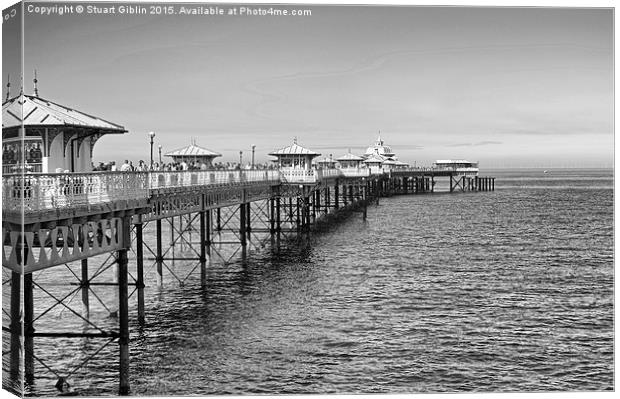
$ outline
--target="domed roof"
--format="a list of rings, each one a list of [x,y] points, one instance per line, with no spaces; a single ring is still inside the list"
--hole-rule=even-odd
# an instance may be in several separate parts
[[[388,157],[395,155],[391,148],[391,147],[384,145],[384,141],[382,140],[379,131],[379,135],[377,140],[373,146],[368,147],[365,153],[368,156],[374,154],[383,156]]]

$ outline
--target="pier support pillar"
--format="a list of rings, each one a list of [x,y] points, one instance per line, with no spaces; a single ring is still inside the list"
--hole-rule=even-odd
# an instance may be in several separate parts
[[[320,217],[321,209],[321,193],[320,189],[316,191],[315,192],[315,197],[313,215],[314,221],[316,221],[316,214],[318,210],[318,212]]]
[[[249,202],[245,204],[246,210],[246,234],[247,240],[251,240],[251,234],[252,230],[251,223],[251,202]]]
[[[334,188],[334,209],[336,209],[336,211],[339,207],[339,184],[338,180],[336,180]]]
[[[89,304],[89,289],[88,266],[88,258],[81,260],[81,279],[80,283],[81,289],[82,311],[82,315],[85,319],[89,318],[90,309]]]
[[[33,277],[31,273],[24,275],[24,354],[25,381],[31,384],[34,380],[34,329],[33,322],[34,314],[33,291]]]
[[[20,381],[20,359],[21,345],[20,341],[21,333],[21,311],[20,307],[21,303],[21,276],[18,272],[11,271],[11,289],[10,312],[11,321],[10,328],[11,332],[10,343],[10,377],[12,381]]]
[[[363,196],[362,200],[363,204],[363,220],[366,221],[367,217],[368,194],[369,189],[368,184],[369,183],[364,181],[363,184]]]
[[[303,225],[304,231],[308,232],[310,230],[311,220],[311,207],[310,196],[305,196],[303,200]]]
[[[281,232],[281,199],[280,197],[276,197],[275,201],[276,211],[275,218],[276,216],[276,225],[277,241],[278,246]]]
[[[162,244],[162,223],[160,218],[156,222],[156,256],[157,282],[157,286],[161,288],[163,285],[163,267]]]
[[[119,335],[120,357],[119,378],[120,376],[119,395],[127,395],[129,392],[129,336],[128,313],[128,299],[127,276],[127,249],[118,250],[118,276],[119,298]]]
[[[200,273],[201,285],[204,287],[206,284],[206,272],[207,250],[206,246],[207,244],[207,211],[203,210],[200,213]]]
[[[218,207],[216,210],[216,229],[219,233],[222,229],[221,222],[221,208]]]
[[[331,191],[329,186],[326,186],[325,189],[325,213],[327,214],[329,213],[330,203],[330,191]]]
[[[270,235],[273,237],[275,233],[275,200],[273,197],[269,199],[269,215]]]
[[[144,272],[143,239],[143,223],[139,223],[135,225],[136,243],[136,284],[138,304],[138,322],[141,326],[145,324],[145,311],[144,307],[145,303],[144,294]]]
[[[247,211],[246,208],[247,204],[243,203],[241,203],[239,207],[240,227],[239,233],[241,246],[245,249],[247,242],[246,229],[247,223],[246,219],[247,215]]]

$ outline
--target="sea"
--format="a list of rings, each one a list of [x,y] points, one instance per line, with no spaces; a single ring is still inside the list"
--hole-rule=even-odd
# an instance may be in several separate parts
[[[309,394],[605,391],[614,390],[614,323],[613,169],[517,169],[481,171],[481,175],[495,176],[495,191],[392,196],[368,207],[366,220],[357,212],[306,237],[287,237],[276,252],[269,243],[254,246],[246,258],[233,254],[229,262],[211,262],[203,288],[195,261],[178,261],[164,270],[164,287],[156,287],[152,256],[146,252],[146,324],[138,325],[134,292],[130,304],[130,395],[167,396],[184,395]],[[81,396],[118,395],[118,344],[101,339],[35,338],[36,380],[25,387],[27,396],[58,395],[54,383],[66,376],[73,392]],[[34,274],[35,282],[58,299],[67,295],[70,306],[79,312],[81,304],[73,273],[79,274],[79,264],[72,268],[58,267]],[[89,326],[64,306],[57,306],[35,322],[36,331],[76,331]],[[117,329],[118,320],[91,295],[91,319],[102,329]],[[37,285],[35,289],[35,314],[39,314],[55,302]],[[93,287],[102,303],[115,301],[114,287]],[[436,191],[447,191],[447,183],[439,183]],[[6,359],[2,382],[7,385]],[[98,269],[93,261],[91,274]]]

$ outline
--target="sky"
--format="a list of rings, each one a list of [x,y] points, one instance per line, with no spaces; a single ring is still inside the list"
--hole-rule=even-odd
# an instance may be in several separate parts
[[[40,96],[122,125],[129,131],[123,136],[106,136],[96,143],[94,161],[149,159],[149,131],[155,131],[155,147],[161,145],[164,153],[188,145],[193,140],[199,145],[224,154],[220,161],[238,161],[241,150],[247,162],[254,143],[257,163],[270,160],[268,153],[293,141],[326,155],[342,156],[349,150],[360,154],[377,139],[378,132],[403,162],[427,166],[437,159],[466,159],[480,162],[482,167],[605,167],[613,164],[613,12],[603,8],[528,8],[357,6],[282,6],[278,9],[311,9],[311,17],[242,16],[130,15],[94,15],[88,14],[40,15],[26,11],[24,18],[24,69],[25,93],[32,94],[33,69],[37,69]],[[3,44],[3,89],[9,72],[15,77],[20,75],[19,62]],[[11,26],[6,21],[3,25],[5,41]],[[19,90],[12,77],[13,95]]]

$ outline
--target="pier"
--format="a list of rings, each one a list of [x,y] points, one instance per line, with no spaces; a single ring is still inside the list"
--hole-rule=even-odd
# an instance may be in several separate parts
[[[83,338],[100,339],[103,344],[118,343],[119,394],[127,394],[130,390],[129,293],[130,286],[137,296],[137,315],[139,324],[145,322],[144,289],[145,262],[152,262],[159,286],[167,279],[176,280],[181,287],[188,278],[172,272],[167,265],[175,259],[170,245],[165,245],[162,230],[163,223],[172,234],[171,243],[185,246],[195,256],[183,260],[196,262],[190,273],[199,272],[204,285],[207,266],[216,259],[227,263],[235,257],[246,258],[256,246],[255,241],[261,233],[272,248],[277,251],[281,240],[292,234],[309,234],[313,227],[330,215],[356,210],[365,219],[367,207],[382,197],[395,195],[433,193],[436,179],[447,179],[451,192],[494,191],[494,177],[463,176],[450,169],[410,168],[388,173],[372,174],[366,169],[265,170],[153,172],[109,172],[9,175],[3,176],[3,266],[12,276],[3,283],[10,289],[9,325],[3,326],[3,332],[9,335],[10,350],[2,356],[9,356],[10,374],[15,381],[21,379],[20,364],[24,365],[24,379],[31,383],[36,376],[36,364],[44,362],[36,357],[36,339]],[[33,299],[33,289],[45,291],[45,287],[33,280],[32,272],[62,266],[74,269],[75,281],[71,282],[81,294],[82,308],[78,311],[65,304],[66,298],[55,298],[53,307],[62,306],[83,318],[86,324],[85,331],[66,331],[61,324],[53,331],[39,331],[35,320],[50,309],[37,309]],[[93,285],[116,287],[118,300],[118,327],[112,330],[100,327],[88,317]],[[144,235],[149,228],[157,238],[154,248],[144,245]],[[115,268],[115,281],[99,281],[103,270]],[[110,255],[103,265],[92,263],[91,258],[104,254]],[[229,256],[221,257],[221,247],[230,247]],[[20,291],[20,277],[24,275],[23,293]],[[20,326],[24,322],[24,337]]]
[[[267,248],[277,253],[283,241],[310,235],[320,226],[337,222],[343,214],[366,219],[368,206],[376,205],[383,196],[433,194],[439,179],[447,182],[445,193],[494,191],[494,178],[478,176],[478,165],[465,161],[439,161],[431,167],[409,167],[379,138],[360,156],[349,153],[334,160],[332,155],[316,162],[320,154],[299,145],[295,137],[292,144],[268,154],[277,158],[275,168],[254,168],[254,146],[250,168],[215,169],[213,159],[222,155],[194,144],[165,154],[184,170],[163,170],[162,165],[155,167],[153,156],[154,132],[150,132],[151,158],[147,171],[128,171],[129,161],[118,171],[92,171],[92,153],[96,142],[105,135],[127,134],[125,127],[39,97],[35,78],[35,95],[8,96],[3,106],[2,242],[3,292],[9,303],[3,309],[3,367],[10,377],[4,387],[22,395],[22,386],[34,384],[38,374],[53,375],[59,394],[70,394],[71,377],[110,345],[118,345],[118,394],[130,393],[130,303],[135,303],[136,324],[144,326],[149,317],[145,310],[145,275],[154,273],[157,287],[197,280],[205,288],[207,270],[211,264],[243,262],[253,253]],[[37,355],[37,345],[68,339],[86,340],[96,347],[67,369]],[[82,328],[66,325],[60,317],[46,324],[42,318],[60,309],[80,321]],[[96,293],[95,288],[115,291],[105,299]],[[40,281],[43,271],[52,276],[52,280]],[[174,266],[175,262],[191,265],[182,270]],[[71,302],[79,297],[79,309]],[[57,292],[58,285],[70,292]]]

